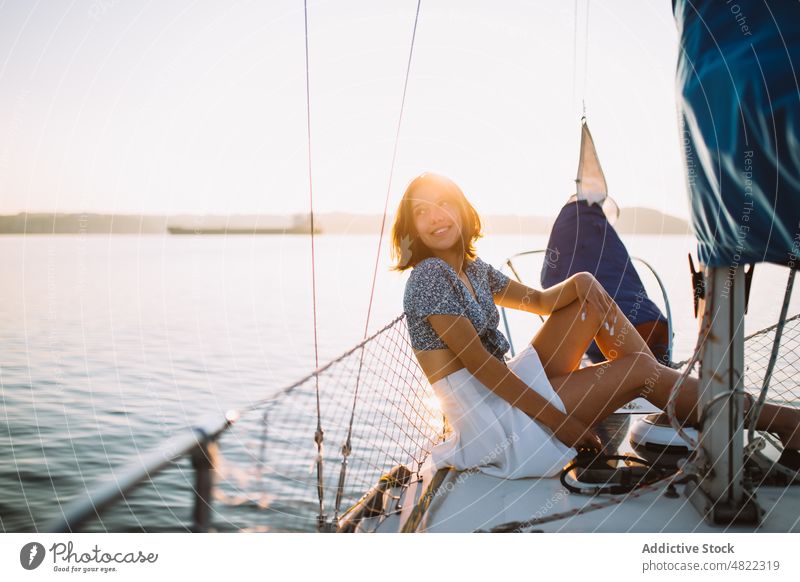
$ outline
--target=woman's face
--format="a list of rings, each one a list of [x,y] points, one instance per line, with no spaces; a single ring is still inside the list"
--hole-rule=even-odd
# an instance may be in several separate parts
[[[462,225],[457,201],[441,187],[426,184],[416,188],[411,199],[411,210],[414,224],[417,232],[422,241],[431,251],[452,249],[456,245],[463,246],[461,233]]]

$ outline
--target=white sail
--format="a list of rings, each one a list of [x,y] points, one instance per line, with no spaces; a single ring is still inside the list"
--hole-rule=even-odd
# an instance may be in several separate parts
[[[582,125],[580,156],[576,182],[576,192],[579,200],[585,200],[591,204],[596,203],[600,204],[604,201],[608,194],[607,184],[602,169],[588,125],[584,118]]]
[[[616,203],[608,194],[607,184],[586,119],[584,117],[581,122],[582,129],[579,162],[576,181],[576,194],[570,200],[585,200],[590,204],[597,204],[601,206],[610,223],[614,224],[619,215],[619,209]]]

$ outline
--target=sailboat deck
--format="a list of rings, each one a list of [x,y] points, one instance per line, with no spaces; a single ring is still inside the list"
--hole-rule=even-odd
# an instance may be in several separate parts
[[[447,495],[435,502],[419,530],[430,532],[457,532],[483,530],[512,521],[522,521],[577,509],[617,496],[604,495],[593,498],[569,493],[556,478],[505,480],[479,473],[471,473],[465,480],[447,479],[454,485]],[[696,509],[682,492],[677,498],[664,497],[665,485],[656,490],[647,492],[635,497],[629,496],[621,503],[532,527],[532,531],[559,532],[744,532],[754,531],[754,526],[713,526],[705,522]],[[758,531],[791,532],[800,531],[800,487],[762,487],[757,490],[757,498],[766,516]]]
[[[707,523],[687,497],[684,485],[676,485],[677,497],[664,496],[669,480],[659,484],[656,489],[624,495],[602,495],[591,497],[572,493],[565,489],[558,478],[501,479],[476,471],[450,471],[415,531],[422,532],[471,532],[488,529],[513,521],[523,521],[571,512],[613,499],[622,502],[598,509],[591,509],[578,515],[570,514],[562,518],[533,526],[525,531],[548,532],[707,532],[800,532],[800,486],[783,487],[763,486],[756,489],[756,498],[765,514],[759,527],[751,525],[717,526]],[[360,531],[397,532],[410,516],[431,480],[434,472],[428,459],[422,469],[422,480],[410,483],[404,491],[397,489],[392,493],[401,501],[400,510],[384,518],[373,518],[362,522]],[[620,453],[630,453],[627,434]]]

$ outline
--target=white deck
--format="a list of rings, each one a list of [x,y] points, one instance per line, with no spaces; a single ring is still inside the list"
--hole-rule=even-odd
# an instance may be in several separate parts
[[[499,479],[476,471],[458,472],[450,471],[416,531],[423,532],[469,532],[484,530],[511,521],[522,521],[572,510],[610,499],[623,499],[623,503],[535,526],[527,531],[562,532],[743,532],[757,531],[778,532],[800,532],[800,486],[784,487],[759,487],[756,492],[756,498],[766,514],[760,526],[712,526],[706,522],[685,495],[684,485],[677,485],[678,498],[664,497],[668,479],[657,490],[638,494],[590,497],[571,493],[562,486],[558,478]],[[362,523],[361,531],[396,532],[408,518],[432,477],[431,467],[428,462],[423,468],[423,481],[410,484],[406,490],[396,489],[391,493],[401,496],[401,510],[386,518],[373,518]],[[391,499],[386,505],[390,512],[395,506],[395,501]]]
[[[562,487],[558,479],[537,479],[503,480],[475,472],[467,474],[460,481],[454,473],[445,483],[454,483],[452,490],[434,502],[418,531],[439,532],[459,532],[485,529],[514,520],[524,520],[579,508],[593,502],[621,496],[604,495],[594,499],[570,493]],[[534,530],[549,532],[694,532],[753,531],[753,527],[713,527],[705,522],[695,508],[682,493],[677,499],[663,496],[666,485],[657,491],[645,493],[637,497],[629,497],[619,504],[552,522],[534,526]],[[779,532],[800,532],[800,487],[779,488],[765,487],[757,490],[757,498],[767,515],[759,530]]]

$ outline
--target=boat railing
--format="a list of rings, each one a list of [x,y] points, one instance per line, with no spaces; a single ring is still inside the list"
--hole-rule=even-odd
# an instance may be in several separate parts
[[[136,489],[148,482],[175,461],[187,456],[191,458],[195,476],[193,522],[190,530],[196,532],[205,532],[209,530],[215,465],[218,439],[238,418],[237,412],[229,412],[222,418],[214,417],[186,429],[164,441],[161,445],[132,461],[97,484],[84,496],[63,508],[60,517],[52,521],[46,528],[46,532],[55,533],[78,532],[89,522],[98,517],[108,508]]]

